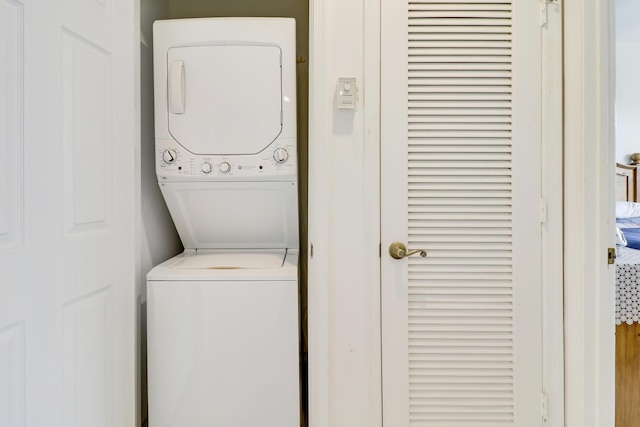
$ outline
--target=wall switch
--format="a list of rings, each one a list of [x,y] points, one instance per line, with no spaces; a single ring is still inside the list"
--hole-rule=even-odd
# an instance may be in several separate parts
[[[345,109],[352,110],[356,109],[357,99],[357,93],[356,78],[339,78],[338,80],[337,109]]]

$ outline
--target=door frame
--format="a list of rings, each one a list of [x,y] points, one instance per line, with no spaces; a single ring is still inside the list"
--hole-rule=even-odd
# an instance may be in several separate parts
[[[564,279],[565,295],[565,406],[567,427],[614,426],[615,355],[615,323],[614,318],[615,266],[607,266],[606,249],[614,246],[614,184],[615,134],[614,125],[615,61],[614,2],[601,2],[597,0],[564,0],[564,71],[565,79],[564,102],[565,149],[564,164],[566,194],[565,199]]]
[[[333,96],[336,76],[354,75],[361,71],[364,76],[359,107],[353,114],[361,117],[366,131],[359,135],[364,148],[362,157],[353,157],[354,163],[367,178],[362,189],[367,195],[363,204],[350,207],[364,212],[379,211],[380,178],[379,97],[380,75],[380,0],[310,0],[309,162],[309,245],[308,308],[309,350],[309,427],[326,427],[343,423],[344,412],[335,409],[332,390],[340,387],[340,381],[351,381],[355,379],[339,377],[332,368],[341,346],[330,323],[333,313],[345,307],[333,305],[331,300],[332,286],[330,271],[335,270],[329,250],[341,206],[332,205],[332,191],[337,190],[330,177],[333,151],[332,145],[343,141],[333,131],[336,119]],[[544,302],[545,306],[544,380],[548,412],[547,425],[563,425],[565,421],[564,404],[564,352],[562,286],[563,275],[562,246],[562,185],[557,183],[562,175],[562,81],[558,78],[547,81],[546,91],[551,100],[544,114],[546,136],[555,135],[543,155],[551,169],[550,180],[545,184],[549,233],[556,237],[544,242],[549,249],[544,255],[548,268],[545,274]],[[368,236],[366,241],[354,241],[348,252],[366,253],[366,263],[360,274],[372,283],[370,316],[362,327],[369,327],[369,340],[366,347],[356,349],[365,352],[375,366],[381,366],[380,355],[379,309],[380,263],[379,247],[380,229],[379,215],[368,215],[362,225]],[[361,53],[363,60],[355,69],[346,64],[344,52],[338,49],[334,40],[350,31],[332,17],[345,7],[345,1],[351,5],[356,2],[362,10],[364,34],[353,35],[363,39],[362,52],[350,52],[354,56]],[[367,404],[354,410],[362,413],[354,417],[373,427],[382,425],[381,408],[381,387],[376,386],[369,392]],[[556,38],[548,37],[543,42],[551,60],[544,64],[549,75],[562,69],[562,44]],[[560,6],[548,10],[548,23],[558,26],[562,20]],[[381,381],[380,369],[370,369],[370,382]],[[570,329],[565,329],[567,334],[575,333]],[[592,402],[584,405],[597,406]]]
[[[380,21],[380,0],[309,0],[309,115],[308,278],[308,379],[309,425],[316,427],[348,424],[377,427],[382,425],[381,403],[380,304],[380,265],[379,248],[380,237],[379,198],[380,190],[379,173],[380,155],[379,151]],[[336,254],[332,249],[337,231],[333,221],[340,219],[343,207],[333,202],[332,189],[336,187],[331,175],[335,167],[334,147],[346,141],[360,145],[361,151],[349,152],[355,173],[365,177],[360,188],[365,197],[346,208],[367,213],[355,234],[366,235],[365,239],[352,241],[348,248],[343,248],[345,258],[354,256],[358,271],[349,273],[360,276],[363,285],[368,287],[365,319],[358,319],[361,332],[358,342],[345,343],[332,320],[336,311],[346,309],[345,305],[336,305],[331,295],[340,284],[333,282],[331,272],[345,267],[335,266]],[[362,383],[360,394],[343,405],[337,402],[342,382],[352,381],[335,372],[344,366],[336,360],[356,351],[367,363],[360,374],[354,373],[355,380]],[[359,76],[357,110],[335,113],[334,97],[337,76],[344,77]],[[348,135],[344,133],[344,123],[357,124]],[[346,40],[347,47],[341,48],[340,37]],[[364,39],[369,47],[365,52]]]

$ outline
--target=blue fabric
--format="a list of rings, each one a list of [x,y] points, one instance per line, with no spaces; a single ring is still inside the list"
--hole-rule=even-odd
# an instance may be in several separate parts
[[[619,228],[636,227],[640,226],[640,218],[638,217],[634,217],[630,218],[616,218],[616,223]]]
[[[627,241],[627,247],[635,249],[640,249],[640,228],[622,228],[621,230],[625,237]]]

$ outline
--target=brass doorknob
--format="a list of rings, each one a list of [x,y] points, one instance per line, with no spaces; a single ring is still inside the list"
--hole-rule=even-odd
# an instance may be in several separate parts
[[[427,252],[421,249],[413,250],[408,250],[404,244],[400,242],[393,242],[389,247],[389,253],[392,258],[397,259],[402,259],[418,253],[422,257],[427,257]]]

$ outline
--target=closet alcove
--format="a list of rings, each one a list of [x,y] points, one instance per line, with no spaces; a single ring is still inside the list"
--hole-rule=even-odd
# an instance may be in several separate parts
[[[257,0],[220,1],[190,0],[140,0],[140,73],[141,137],[140,160],[141,190],[140,283],[144,283],[146,274],[152,267],[181,252],[183,248],[158,187],[155,169],[153,101],[153,36],[152,27],[155,20],[210,17],[291,17],[296,19],[298,161],[300,245],[301,346],[302,408],[306,408],[306,337],[307,217],[308,159],[307,154],[309,55],[309,0],[279,0],[268,2]],[[141,327],[140,345],[141,361],[141,425],[147,426],[146,335],[146,296],[143,285],[139,312]]]

